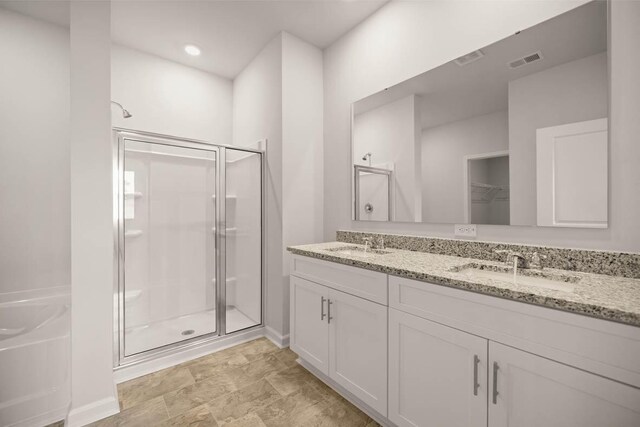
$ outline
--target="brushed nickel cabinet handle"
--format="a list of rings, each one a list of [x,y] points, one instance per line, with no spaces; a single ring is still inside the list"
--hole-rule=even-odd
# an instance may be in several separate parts
[[[473,392],[474,396],[477,396],[478,394],[479,383],[478,380],[478,367],[480,360],[478,356],[479,355],[474,355],[474,379]]]
[[[493,362],[493,389],[492,400],[493,404],[497,404],[497,397],[499,393],[498,394],[497,385],[497,375],[499,367],[497,362]]]
[[[326,300],[322,295],[321,297],[321,322],[326,316],[326,315],[324,311],[324,304]]]
[[[330,324],[330,323],[333,318],[331,315],[331,306],[333,303],[329,298],[328,301],[328,324]]]

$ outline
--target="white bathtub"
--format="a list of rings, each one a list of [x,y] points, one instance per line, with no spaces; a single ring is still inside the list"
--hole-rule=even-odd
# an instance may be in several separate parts
[[[53,288],[0,294],[0,426],[42,426],[65,418],[70,400],[70,296],[68,287]]]

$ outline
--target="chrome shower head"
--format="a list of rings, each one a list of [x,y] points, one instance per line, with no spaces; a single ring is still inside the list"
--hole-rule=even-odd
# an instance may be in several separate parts
[[[122,111],[123,118],[127,119],[128,118],[132,117],[132,114],[122,106],[123,105],[119,103],[114,101],[111,101],[111,103],[117,105]]]
[[[362,158],[363,161],[366,161],[368,157],[370,161],[371,157],[371,153],[369,152],[370,153],[366,153]]]

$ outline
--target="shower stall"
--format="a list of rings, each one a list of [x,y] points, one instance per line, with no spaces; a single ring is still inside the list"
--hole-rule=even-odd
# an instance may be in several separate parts
[[[116,147],[114,184],[117,210],[114,230],[117,247],[118,278],[114,294],[115,328],[115,366],[121,366],[148,359],[192,345],[208,342],[229,334],[261,326],[263,313],[264,173],[264,151],[221,145],[116,128],[113,135]]]

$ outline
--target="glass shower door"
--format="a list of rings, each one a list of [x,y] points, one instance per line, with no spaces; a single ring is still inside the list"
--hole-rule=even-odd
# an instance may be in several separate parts
[[[125,139],[122,155],[121,247],[124,252],[124,275],[121,290],[121,341],[125,357],[204,335],[215,333],[217,329],[216,314],[216,240],[215,235],[216,213],[217,151]]]
[[[225,187],[226,191],[225,204],[226,235],[224,241],[226,282],[225,287],[225,333],[231,333],[261,324],[262,320],[262,225],[263,218],[262,205],[263,184],[262,154],[228,147],[225,150]]]

